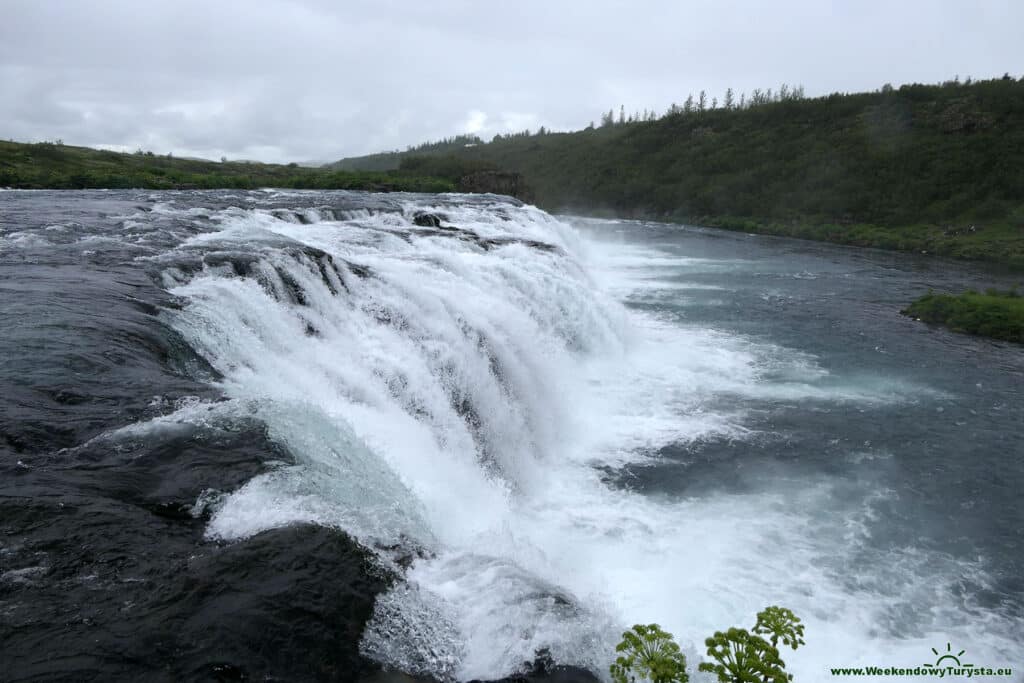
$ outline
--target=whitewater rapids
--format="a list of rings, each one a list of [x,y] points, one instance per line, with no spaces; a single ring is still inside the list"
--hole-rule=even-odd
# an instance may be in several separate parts
[[[909,548],[878,558],[877,572],[851,582],[843,564],[860,553],[877,501],[894,494],[883,488],[854,499],[837,515],[833,500],[841,483],[823,477],[784,489],[685,496],[646,495],[621,480],[628,464],[652,462],[659,449],[717,439],[752,443],[766,436],[748,426],[744,410],[721,397],[772,397],[794,401],[838,400],[897,406],[925,389],[876,381],[834,382],[811,355],[751,338],[686,324],[621,303],[651,289],[672,297],[674,285],[649,274],[688,262],[653,250],[589,241],[567,222],[505,198],[395,196],[362,209],[229,207],[213,211],[165,202],[135,219],[140,226],[161,216],[202,221],[205,228],[144,259],[160,270],[163,286],[183,303],[160,314],[211,366],[226,402],[188,404],[169,416],[127,428],[141,432],[171,423],[255,417],[294,458],[232,492],[206,491],[195,506],[211,513],[206,536],[227,543],[300,521],[344,529],[404,578],[378,601],[360,644],[363,654],[402,671],[456,680],[507,676],[546,648],[555,661],[605,673],[623,627],[656,621],[679,638],[695,669],[703,639],[717,629],[750,625],[759,608],[781,603],[805,618],[808,646],[784,657],[799,680],[819,680],[830,664],[916,661],[939,640],[955,639],[995,662],[1015,647],[1005,628],[964,620],[941,604],[956,579],[974,568],[948,556]],[[929,607],[897,641],[885,622],[894,594]],[[279,204],[303,193],[268,193]]]

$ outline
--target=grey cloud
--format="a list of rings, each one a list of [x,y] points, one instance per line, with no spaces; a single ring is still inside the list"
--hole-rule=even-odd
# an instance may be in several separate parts
[[[652,107],[662,110],[702,88],[719,97],[728,86],[739,91],[802,82],[808,94],[878,88],[883,82],[934,82],[954,76],[993,77],[1024,65],[1019,26],[1024,24],[1024,4],[1001,0],[968,3],[909,1],[789,2],[685,1],[583,2],[527,0],[487,3],[465,0],[430,3],[394,0],[311,0],[138,2],[134,0],[5,0],[0,6],[0,137],[28,140],[63,138],[67,143],[149,148],[157,152],[276,161],[324,159],[394,148],[474,129],[486,137],[516,127],[580,128],[621,103],[630,111]]]

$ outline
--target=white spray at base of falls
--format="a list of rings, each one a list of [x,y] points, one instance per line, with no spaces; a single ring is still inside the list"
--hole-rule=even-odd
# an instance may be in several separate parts
[[[533,208],[492,201],[408,199],[400,212],[289,213],[232,209],[219,217],[220,229],[185,241],[166,261],[165,283],[188,304],[169,321],[221,374],[224,393],[256,414],[297,462],[257,477],[218,504],[207,535],[231,541],[299,520],[337,526],[391,560],[396,553],[417,553],[402,582],[380,598],[363,640],[364,653],[405,671],[458,679],[507,676],[545,647],[556,661],[606,671],[623,626],[660,621],[691,653],[716,629],[747,624],[765,604],[783,604],[806,618],[809,646],[785,657],[796,674],[814,681],[831,663],[914,660],[932,646],[937,622],[983,655],[1004,651],[1005,643],[983,643],[984,624],[968,623],[940,610],[901,641],[877,625],[893,597],[932,606],[970,566],[908,549],[878,558],[878,572],[849,581],[843,559],[856,551],[873,510],[870,497],[841,516],[817,514],[829,507],[836,482],[821,479],[790,490],[664,501],[605,482],[604,473],[664,446],[714,437],[754,439],[740,411],[715,410],[710,399],[721,394],[900,402],[899,389],[859,385],[824,389],[813,357],[625,310],[610,297],[652,285],[630,273],[666,266],[665,255],[586,244],[569,226]],[[413,225],[417,211],[444,216],[441,229]],[[766,383],[761,375],[767,366],[787,381]]]

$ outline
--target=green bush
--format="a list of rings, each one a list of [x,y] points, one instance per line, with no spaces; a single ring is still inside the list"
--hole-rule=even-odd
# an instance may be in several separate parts
[[[785,665],[779,654],[778,645],[780,641],[795,650],[804,643],[803,636],[804,628],[799,619],[788,609],[771,605],[757,615],[757,621],[752,631],[732,627],[724,632],[717,632],[705,641],[707,653],[714,662],[701,662],[698,670],[715,674],[721,683],[787,683],[793,676],[785,671]]]
[[[686,659],[673,639],[671,634],[664,632],[658,624],[641,625],[637,624],[629,631],[624,632],[622,641],[615,649],[620,654],[610,668],[613,683],[635,683],[638,675],[643,680],[653,683],[687,683],[689,679],[686,669]]]
[[[902,313],[925,322],[944,325],[953,331],[979,335],[1012,342],[1024,343],[1024,300],[1015,289],[1005,292],[989,289],[983,294],[970,290],[958,295],[929,293],[913,302]]]

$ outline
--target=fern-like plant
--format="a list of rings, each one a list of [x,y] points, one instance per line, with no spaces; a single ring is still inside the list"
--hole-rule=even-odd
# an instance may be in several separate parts
[[[688,683],[689,677],[686,671],[686,659],[670,633],[663,631],[658,624],[638,625],[623,633],[623,640],[616,648],[616,652],[620,654],[610,668],[611,677],[614,683],[636,683],[640,681],[648,681],[652,683]]]
[[[745,629],[731,628],[724,632],[717,632],[705,641],[707,653],[714,662],[702,662],[699,666],[700,671],[716,674],[719,683],[788,683],[793,677],[785,671],[785,664],[780,656],[778,648],[779,642],[794,649],[804,644],[803,636],[804,628],[799,619],[788,609],[771,605],[757,615],[757,621],[751,633]]]

